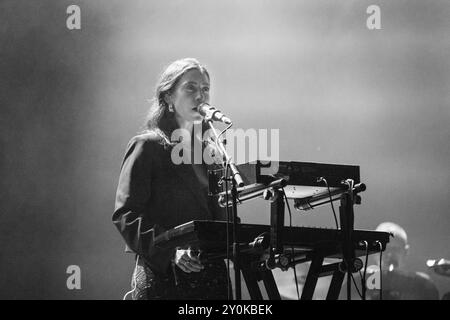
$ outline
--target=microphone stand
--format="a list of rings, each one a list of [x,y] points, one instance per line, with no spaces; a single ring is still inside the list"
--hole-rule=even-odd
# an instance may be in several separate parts
[[[237,212],[237,187],[243,187],[244,183],[241,176],[238,171],[236,166],[231,158],[226,151],[223,142],[219,138],[215,129],[212,123],[212,119],[205,117],[206,122],[207,121],[208,125],[214,134],[216,143],[222,153],[222,157],[225,161],[225,172],[227,172],[227,167],[229,167],[231,171],[232,175],[232,188],[231,192],[232,198],[232,211],[233,215],[232,219],[233,227],[233,263],[235,275],[235,300],[242,300],[241,287],[240,268],[239,247],[239,243],[238,234],[239,228]],[[226,176],[225,179],[229,179]],[[227,242],[227,248],[229,245]],[[229,222],[227,220],[227,225]]]

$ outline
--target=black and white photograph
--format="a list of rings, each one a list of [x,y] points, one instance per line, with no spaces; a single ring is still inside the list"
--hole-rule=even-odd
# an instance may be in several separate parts
[[[289,308],[297,308],[302,300],[450,300],[450,1],[442,0],[240,0],[0,0],[0,291],[0,300],[178,300],[171,312],[187,318],[244,315],[275,316],[280,309],[270,301],[289,300]],[[223,301],[216,309],[206,301]]]

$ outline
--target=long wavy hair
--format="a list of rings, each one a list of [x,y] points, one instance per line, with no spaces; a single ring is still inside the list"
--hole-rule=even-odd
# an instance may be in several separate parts
[[[208,72],[204,66],[199,63],[195,58],[184,58],[173,62],[165,69],[160,78],[156,87],[155,94],[151,102],[151,106],[147,114],[143,132],[153,132],[158,134],[161,138],[164,145],[171,145],[175,144],[169,139],[173,131],[179,127],[175,119],[175,113],[169,111],[169,106],[165,99],[166,94],[171,94],[176,86],[180,78],[188,71],[193,69],[197,69],[201,72],[206,74],[209,80],[210,77]]]

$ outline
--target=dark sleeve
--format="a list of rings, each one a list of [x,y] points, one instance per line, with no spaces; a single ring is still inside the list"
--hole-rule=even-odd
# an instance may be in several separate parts
[[[426,277],[421,276],[423,280],[423,286],[421,290],[422,295],[421,299],[424,300],[439,300],[439,292],[436,286],[429,276],[427,274]]]
[[[151,222],[151,213],[146,212],[147,205],[151,195],[152,166],[153,162],[151,148],[151,141],[132,139],[128,145],[127,149],[121,170],[116,194],[115,209],[112,220],[114,224],[118,229],[130,249],[144,258],[155,271],[164,273],[169,264],[174,250],[164,250],[153,246],[154,237],[165,230],[159,226]]]

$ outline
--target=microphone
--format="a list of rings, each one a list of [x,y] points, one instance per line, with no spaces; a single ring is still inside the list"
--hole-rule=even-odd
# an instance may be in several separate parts
[[[197,107],[197,111],[208,120],[216,121],[225,123],[226,124],[231,124],[232,122],[229,118],[224,115],[221,111],[210,105],[206,103],[202,103]]]

